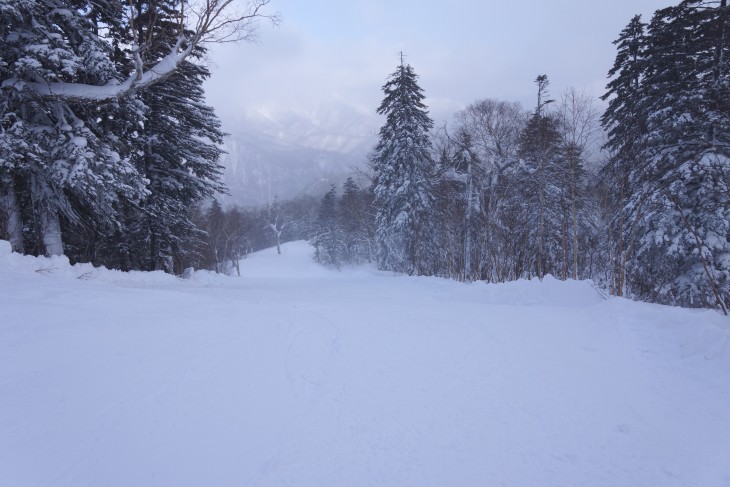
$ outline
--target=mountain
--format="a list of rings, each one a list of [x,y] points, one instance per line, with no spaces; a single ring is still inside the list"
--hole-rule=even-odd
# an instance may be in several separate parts
[[[340,185],[347,177],[366,166],[368,153],[376,143],[379,120],[375,115],[341,101],[332,101],[317,105],[315,109],[263,105],[223,118],[224,130],[230,134],[225,141],[226,155],[220,160],[225,169],[224,177],[231,194],[222,198],[224,203],[247,206],[267,204],[276,196],[283,200],[306,194],[317,196],[325,193],[332,184]]]

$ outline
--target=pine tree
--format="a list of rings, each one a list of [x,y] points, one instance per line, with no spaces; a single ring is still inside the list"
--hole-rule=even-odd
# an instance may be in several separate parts
[[[730,170],[730,65],[728,49],[730,45],[730,13],[726,2],[695,1],[683,1],[677,6],[657,11],[650,24],[647,45],[647,61],[643,83],[645,96],[639,105],[647,115],[647,139],[642,154],[644,161],[631,176],[642,184],[632,196],[629,204],[642,209],[637,249],[632,278],[636,289],[642,296],[668,303],[705,306],[714,305],[726,312],[730,289],[730,266],[725,257],[730,250],[730,198],[727,191],[727,176]],[[654,269],[663,269],[659,276]]]
[[[209,75],[207,68],[199,62],[205,52],[200,48],[179,67],[174,74],[143,92],[140,97],[146,108],[143,128],[136,139],[137,149],[134,160],[139,172],[148,180],[149,195],[136,207],[140,209],[128,222],[130,237],[137,242],[139,263],[134,267],[150,270],[160,269],[173,272],[169,264],[193,248],[188,243],[201,237],[191,219],[191,209],[203,200],[225,191],[222,181],[222,167],[218,164],[223,138],[220,122],[211,108],[205,104],[203,82]],[[157,63],[175,41],[178,30],[177,20],[174,16],[179,8],[177,0],[151,2],[139,1],[134,4],[137,10],[133,24],[140,39],[153,38],[157,41],[145,49],[145,62],[152,65]]]
[[[640,207],[627,204],[630,195],[638,191],[635,186],[637,179],[631,177],[631,173],[639,167],[646,139],[646,114],[643,109],[642,103],[646,95],[643,81],[646,64],[646,26],[637,14],[627,25],[614,43],[617,47],[616,59],[608,75],[612,79],[607,86],[607,91],[601,98],[608,101],[608,107],[601,118],[601,123],[608,136],[605,146],[610,152],[610,159],[600,172],[607,191],[615,195],[608,203],[608,234],[611,269],[610,291],[621,297],[625,291],[628,260],[634,245],[635,228],[639,218]]]
[[[339,201],[342,231],[344,241],[345,261],[355,264],[370,261],[370,244],[367,231],[369,226],[369,217],[366,206],[365,196],[352,177],[348,177],[343,186],[343,193]]]
[[[382,88],[386,96],[376,112],[386,116],[386,122],[380,130],[379,139],[373,157],[375,205],[377,209],[376,226],[377,257],[380,268],[409,274],[430,275],[436,273],[438,266],[437,251],[434,244],[437,231],[434,212],[434,164],[432,158],[429,131],[434,125],[423,102],[423,91],[417,83],[417,76],[410,65],[404,64],[401,57],[401,63]]]
[[[209,264],[217,274],[222,272],[225,259],[224,251],[225,243],[225,214],[218,200],[214,199],[205,216],[208,247],[208,258]]]
[[[534,242],[535,247],[529,251],[534,255],[534,274],[541,279],[557,267],[560,244],[561,210],[559,175],[559,160],[561,153],[559,123],[555,116],[547,112],[546,106],[554,101],[547,98],[548,79],[546,75],[539,75],[536,80],[538,87],[538,96],[536,110],[528,121],[520,138],[519,156],[522,162],[519,177],[523,179],[520,196],[525,207],[528,241]]]
[[[320,205],[316,226],[317,226],[316,235],[312,240],[312,244],[315,248],[314,259],[323,265],[339,269],[345,259],[345,240],[342,229],[341,215],[340,215],[335,185],[332,185],[331,189],[323,198]]]
[[[609,83],[607,97],[612,97],[602,121],[609,131],[608,147],[614,152],[612,162],[604,172],[620,190],[621,199],[617,225],[619,270],[615,285],[619,293],[627,286],[637,297],[672,304],[716,306],[726,312],[730,291],[730,266],[725,257],[730,249],[728,240],[730,216],[727,177],[730,166],[730,86],[728,58],[730,15],[726,1],[685,0],[678,5],[656,11],[645,34],[638,17],[634,18],[618,40],[619,54],[610,75],[616,77]]]
[[[112,59],[112,45],[94,34],[97,28],[93,20],[82,14],[93,10],[91,2],[79,1],[71,8],[59,10],[57,1],[1,2],[3,22],[0,26],[0,34],[4,40],[0,47],[0,73],[3,89],[0,95],[0,118],[2,125],[0,145],[0,178],[6,207],[13,208],[14,218],[20,215],[23,222],[25,250],[35,253],[63,254],[62,225],[69,223],[110,227],[116,224],[116,206],[122,198],[137,200],[145,193],[144,182],[129,161],[116,134],[104,130],[108,118],[132,120],[139,115],[133,102],[120,102],[104,108],[82,105],[67,99],[41,96],[33,89],[16,89],[41,80],[50,83],[84,82],[101,85],[119,80],[119,73]],[[106,18],[108,28],[120,18]],[[21,147],[27,149],[19,156],[16,151]],[[95,5],[106,5],[110,2],[100,1]],[[6,188],[12,183],[13,191]]]

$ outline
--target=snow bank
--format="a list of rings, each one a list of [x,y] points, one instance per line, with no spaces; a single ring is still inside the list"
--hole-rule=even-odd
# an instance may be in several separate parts
[[[131,286],[168,286],[179,285],[187,281],[191,284],[204,285],[224,285],[230,277],[205,270],[195,271],[184,280],[161,271],[147,272],[136,271],[126,272],[99,267],[86,263],[70,264],[67,256],[36,257],[12,252],[9,242],[0,240],[0,274],[13,272],[25,276],[36,276],[60,280],[77,280],[108,283]]]
[[[561,281],[548,274],[542,281],[537,279],[527,280],[521,280],[500,284],[486,284],[485,302],[492,304],[503,304],[533,306],[589,306],[597,304],[606,299],[595,287],[591,281]]]

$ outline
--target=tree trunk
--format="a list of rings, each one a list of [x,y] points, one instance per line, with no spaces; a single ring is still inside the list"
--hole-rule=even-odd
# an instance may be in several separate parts
[[[568,279],[568,266],[569,268],[568,259],[568,240],[567,235],[568,231],[567,226],[567,220],[564,213],[562,220],[561,231],[562,236],[563,258],[563,262],[561,279],[564,281]]]
[[[6,217],[6,231],[13,251],[20,253],[24,253],[23,232],[23,228],[20,208],[17,199],[12,180],[8,179],[3,179],[4,193],[0,199],[0,209]]]
[[[627,178],[624,170],[621,184],[620,199],[621,205],[619,209],[618,247],[618,251],[617,256],[619,260],[617,271],[616,295],[620,297],[624,295],[626,259],[626,253],[624,250],[624,235],[625,231],[624,224],[624,196],[627,183]]]
[[[577,209],[577,184],[575,172],[575,167],[576,161],[572,161],[571,166],[571,181],[572,203],[571,207],[573,230],[573,246],[572,250],[573,254],[573,279],[578,280],[578,232]]]
[[[464,257],[464,265],[463,280],[467,282],[472,282],[472,246],[471,237],[472,215],[472,168],[471,161],[469,161],[467,170],[466,193],[465,223]]]
[[[53,209],[45,207],[41,207],[40,219],[40,223],[43,243],[45,248],[46,256],[63,255],[64,253],[60,222],[57,211]]]

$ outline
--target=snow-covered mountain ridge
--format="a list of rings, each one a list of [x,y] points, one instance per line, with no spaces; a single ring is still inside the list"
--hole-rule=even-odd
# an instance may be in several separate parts
[[[275,196],[285,199],[307,194],[320,196],[326,192],[331,184],[339,185],[356,170],[365,166],[368,153],[376,143],[377,118],[344,103],[328,102],[319,105],[313,110],[272,105],[262,105],[224,119],[224,129],[230,134],[225,140],[226,153],[220,162],[225,168],[224,179],[231,192],[231,197],[226,201],[245,205],[258,205],[270,202]]]

